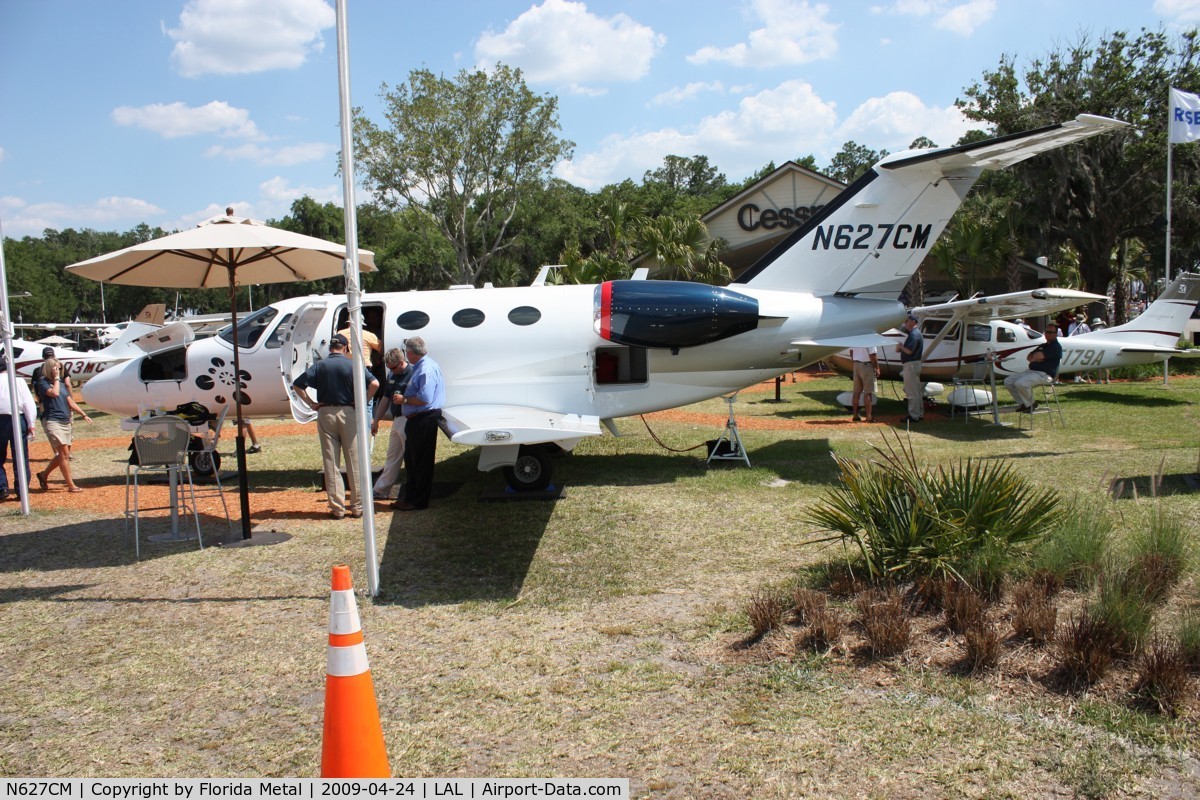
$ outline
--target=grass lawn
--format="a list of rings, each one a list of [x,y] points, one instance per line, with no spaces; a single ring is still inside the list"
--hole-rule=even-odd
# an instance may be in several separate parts
[[[831,454],[869,458],[905,411],[891,384],[882,384],[876,417],[893,425],[853,423],[833,402],[847,378],[808,375],[774,397],[774,384],[740,393],[734,408],[752,465],[705,466],[702,443],[721,434],[727,406],[720,398],[646,419],[620,419],[621,436],[588,440],[554,464],[565,492],[557,502],[484,501],[502,477],[476,471],[476,452],[440,441],[434,503],[425,513],[376,513],[382,593],[358,601],[392,769],[403,777],[629,777],[634,797],[1200,797],[1200,723],[1192,711],[1172,718],[1136,710],[1116,691],[1019,691],[998,674],[967,678],[908,657],[868,665],[735,648],[747,632],[746,602],[763,587],[785,585],[804,568],[837,555],[801,515],[838,478]],[[103,415],[92,426],[78,425],[74,471],[85,493],[34,492],[28,518],[9,500],[0,512],[0,776],[316,777],[319,768],[330,567],[347,562],[359,590],[366,586],[361,522],[328,520],[318,487],[320,458],[315,429],[277,420],[256,423],[265,452],[249,457],[253,523],[290,534],[281,545],[241,548],[143,542],[140,563],[122,520],[126,434]],[[1034,433],[931,413],[907,435],[918,460],[933,465],[968,456],[1009,460],[1035,483],[1114,519],[1118,538],[1160,507],[1182,519],[1195,541],[1200,533],[1200,377],[1059,388],[1068,428],[1050,427],[1042,416]],[[1161,610],[1160,626],[1200,609],[1200,585],[1195,564]],[[207,512],[201,516],[207,538],[221,538],[226,521]],[[148,522],[150,535],[165,530],[162,513]],[[381,465],[387,438],[380,437],[374,463]],[[35,448],[34,471],[45,467],[44,453]]]

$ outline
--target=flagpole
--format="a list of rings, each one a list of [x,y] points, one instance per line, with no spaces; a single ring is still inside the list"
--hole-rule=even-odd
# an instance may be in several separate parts
[[[1165,279],[1164,286],[1171,281],[1171,232],[1172,210],[1172,185],[1173,171],[1172,156],[1173,146],[1169,132],[1168,137],[1167,160],[1166,207],[1165,216],[1166,220],[1165,233],[1166,237],[1165,248]]]

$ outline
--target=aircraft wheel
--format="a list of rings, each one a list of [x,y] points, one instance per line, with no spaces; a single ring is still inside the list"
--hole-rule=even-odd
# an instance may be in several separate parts
[[[221,457],[220,454],[214,451],[194,451],[189,456],[190,465],[194,474],[202,479],[210,479],[214,477],[219,470]]]
[[[507,483],[514,491],[544,491],[550,484],[552,466],[547,449],[541,446],[521,446],[515,465],[504,468],[504,476]]]

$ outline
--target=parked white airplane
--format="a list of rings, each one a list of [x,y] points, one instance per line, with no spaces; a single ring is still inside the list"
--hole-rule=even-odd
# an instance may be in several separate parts
[[[93,351],[80,351],[59,347],[52,347],[55,356],[64,366],[65,372],[77,387],[114,365],[159,349],[189,343],[194,339],[191,328],[182,324],[163,326],[131,321],[123,324],[122,333],[114,343],[102,349]],[[43,343],[14,338],[12,342],[16,375],[30,379],[35,369],[43,363],[43,353],[46,347]]]
[[[141,325],[139,333],[148,331],[147,326],[159,327],[165,323],[165,303],[147,304],[132,320],[112,324],[104,323],[14,323],[14,329],[26,329],[51,331],[80,331],[94,335],[100,347],[107,347],[116,343],[131,325]]]
[[[481,446],[480,470],[504,467],[507,481],[518,489],[537,489],[549,482],[551,450],[571,450],[583,437],[601,435],[603,425],[616,432],[612,419],[680,406],[727,394],[826,357],[900,323],[907,311],[896,299],[980,174],[1125,125],[1119,121],[1084,115],[1071,122],[969,145],[888,155],[728,287],[659,280],[615,280],[596,285],[555,285],[392,293],[362,296],[364,324],[389,348],[411,335],[422,335],[446,378],[445,430],[454,442]],[[345,309],[345,296],[310,296],[266,306],[239,323],[242,376],[233,376],[231,330],[188,347],[163,350],[110,370],[84,387],[86,402],[106,411],[131,415],[149,404],[168,408],[195,400],[214,410],[230,403],[235,386],[241,389],[244,415],[275,416],[291,411],[300,421],[311,417],[284,387],[316,357],[322,357]]]
[[[1013,294],[992,298],[977,298],[915,309],[926,339],[926,354],[921,377],[932,382],[976,377],[978,368],[989,357],[995,358],[995,374],[1000,379],[1027,369],[1027,353],[1044,342],[1044,335],[1016,323],[988,317],[1030,317],[1107,299],[1103,296],[1058,289],[1046,289],[1024,294],[1044,295],[1045,305],[1002,303]],[[1074,336],[1059,336],[1063,352],[1058,375],[1163,362],[1172,357],[1200,358],[1200,349],[1182,351],[1177,345],[1200,299],[1200,274],[1182,272],[1142,314],[1125,324]],[[900,380],[900,362],[895,347],[906,335],[897,329],[884,333],[887,343],[878,347],[881,375],[886,379]],[[849,354],[840,353],[827,360],[838,370],[850,374]],[[1051,302],[1061,296],[1062,303]]]

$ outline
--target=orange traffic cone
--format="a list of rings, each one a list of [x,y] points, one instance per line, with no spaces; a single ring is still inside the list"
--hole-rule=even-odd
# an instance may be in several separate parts
[[[370,674],[356,601],[353,592],[349,568],[345,565],[333,566],[329,624],[329,636],[321,769],[321,777],[342,778],[386,778],[391,777],[372,679]]]

